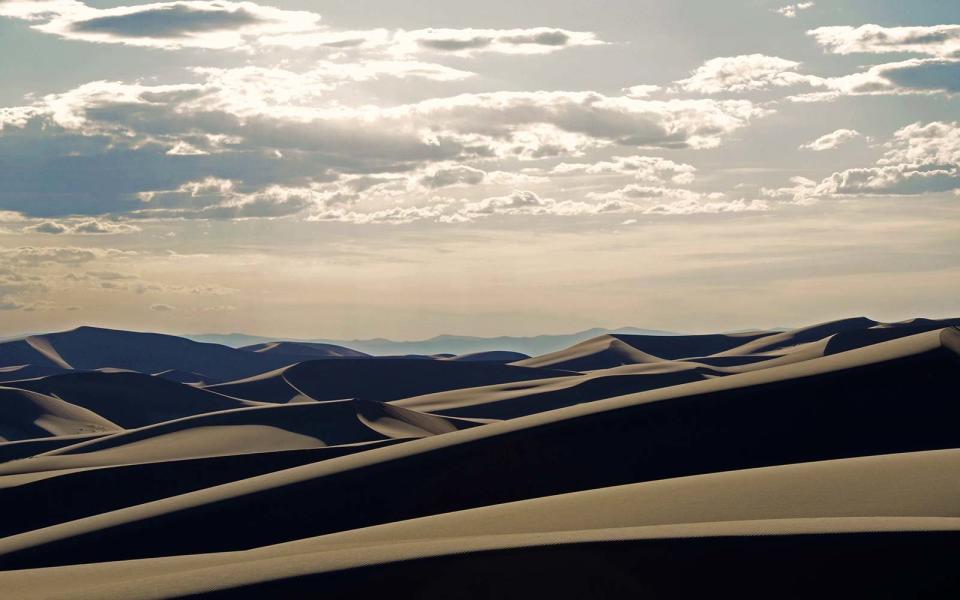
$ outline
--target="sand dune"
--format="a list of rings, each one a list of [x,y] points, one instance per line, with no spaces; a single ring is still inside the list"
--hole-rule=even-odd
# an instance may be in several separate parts
[[[101,433],[95,433],[64,435],[59,435],[55,437],[34,438],[8,442],[0,443],[0,463],[12,460],[34,456],[45,452],[92,439],[115,432],[118,428]]]
[[[7,386],[33,391],[56,397],[75,405],[86,408],[125,428],[134,428],[191,415],[243,407],[244,403],[237,400],[158,377],[132,372],[106,372],[92,371],[62,374],[33,380],[8,382]]]
[[[531,358],[530,356],[518,352],[506,351],[486,351],[467,354],[448,356],[449,360],[470,362],[481,361],[490,361],[506,363],[519,361]]]
[[[91,411],[56,398],[31,391],[0,386],[0,441],[26,440],[39,437],[96,433],[119,430],[120,426]]]
[[[526,359],[513,363],[518,366],[560,369],[574,371],[586,371],[609,368],[626,364],[641,364],[662,361],[660,358],[639,350],[615,335],[605,335],[578,344],[568,349],[542,356]]]
[[[877,597],[960,591],[960,579],[950,557],[960,544],[960,406],[954,400],[960,353],[958,320],[914,320],[891,324],[857,317],[788,331],[682,336],[604,335],[556,352],[503,364],[513,353],[421,359],[337,356],[345,350],[312,347],[320,359],[263,369],[221,384],[203,384],[211,371],[182,362],[142,373],[131,361],[108,364],[117,351],[99,347],[96,368],[56,335],[13,343],[22,365],[46,364],[62,373],[0,386],[0,435],[16,441],[0,444],[0,506],[19,516],[0,523],[0,587],[20,597],[151,598],[186,596],[283,597],[321,591],[324,596],[505,597],[705,596],[720,586],[755,596],[811,597],[831,578],[831,593]],[[236,351],[259,357],[309,351],[286,343]],[[145,347],[140,354],[159,366],[168,356]],[[135,338],[110,334],[121,345]],[[161,350],[174,346],[160,335]]]
[[[138,598],[254,587],[258,593],[288,589],[293,577],[317,576],[319,581],[363,567],[396,568],[404,561],[455,556],[485,551],[633,540],[686,540],[750,536],[736,544],[740,550],[747,539],[793,535],[792,544],[805,543],[804,533],[899,534],[939,532],[948,536],[942,543],[953,545],[960,537],[960,486],[953,475],[960,466],[960,451],[952,450],[838,460],[705,475],[587,491],[439,515],[238,552],[71,567],[0,573],[0,583],[28,594],[61,589],[70,578],[86,582],[80,589],[70,586],[79,598],[96,593],[129,593]],[[494,572],[500,574],[517,572],[501,564]],[[513,554],[524,565],[528,556]],[[853,548],[843,553],[852,559]],[[887,552],[892,546],[879,544]]]
[[[712,376],[720,376],[724,373],[694,363],[672,362],[635,365],[590,372],[589,374],[455,390],[396,400],[392,404],[455,417],[509,419],[622,395],[704,380]]]
[[[38,454],[29,459],[0,464],[0,487],[36,480],[38,474],[71,469],[132,464],[148,462],[286,450],[294,450],[375,442],[391,439],[413,439],[470,428],[481,424],[475,421],[438,416],[374,402],[345,400],[319,403],[256,407],[208,413],[86,440]]]
[[[80,370],[91,370],[106,367],[127,369],[145,373],[152,373],[173,369],[196,372],[217,380],[230,380],[252,375],[281,367],[292,362],[288,357],[266,355],[238,350],[214,344],[204,344],[169,335],[130,332],[90,327],[81,327],[73,330],[0,343],[0,367],[25,364]]]
[[[952,425],[960,414],[960,407],[948,400],[960,346],[960,332],[944,329],[802,363],[665,388],[537,414],[308,465],[0,540],[4,563],[19,568],[60,564],[79,554],[93,562],[175,554],[235,550],[445,512],[581,490],[700,473],[855,456],[956,447],[960,436]],[[227,525],[252,511],[264,518],[240,531]],[[919,382],[908,375],[919,369],[926,374]],[[909,413],[902,408],[908,392],[912,395]],[[402,485],[411,476],[418,482],[415,488]],[[618,460],[602,461],[601,456],[615,456]]]
[[[39,366],[27,364],[23,365],[15,365],[0,367],[0,383],[48,376],[63,373],[68,371],[59,367],[49,366]]]
[[[470,363],[466,362],[393,358],[349,359],[309,361],[251,378],[207,387],[206,389],[236,398],[265,402],[283,403],[292,401],[327,400],[350,398],[385,401],[433,392],[498,383],[524,381],[564,375],[560,371],[504,365],[483,361]]]
[[[265,343],[242,347],[239,349],[262,354],[284,356],[290,357],[297,361],[313,360],[327,358],[365,358],[371,355],[341,346],[330,344],[299,342],[267,342]]]

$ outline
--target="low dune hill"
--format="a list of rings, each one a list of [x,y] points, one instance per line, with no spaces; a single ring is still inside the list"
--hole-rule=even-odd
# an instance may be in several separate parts
[[[45,437],[107,432],[120,430],[121,427],[94,412],[64,401],[58,398],[28,390],[0,386],[0,441],[14,441]]]
[[[0,442],[0,464],[8,461],[35,456],[53,450],[117,432],[120,427],[114,427],[91,433],[86,433],[59,435],[51,437],[30,437],[16,441]],[[29,429],[33,436],[37,433],[35,429]]]
[[[376,442],[388,439],[412,439],[465,429],[478,425],[477,421],[439,416],[376,402],[344,400],[290,405],[269,405],[207,413],[98,437],[44,452],[29,459],[0,464],[0,487],[11,483],[2,476],[94,466],[104,466],[197,457],[323,447]]]
[[[70,331],[41,335],[0,343],[0,366],[31,365],[38,367],[55,367],[67,370],[93,370],[106,367],[131,370],[143,373],[154,373],[173,369],[201,373],[205,377],[221,381],[240,378],[275,369],[293,362],[287,357],[242,351],[215,344],[199,343],[175,336],[114,330],[91,327],[80,327]]]
[[[351,398],[380,401],[386,401],[433,392],[507,382],[525,381],[565,375],[563,371],[504,365],[489,361],[466,362],[393,358],[355,359],[346,358],[335,360],[322,360],[308,361],[247,379],[210,386],[204,388],[230,397],[263,402],[284,403],[294,401],[318,401]]]
[[[0,505],[18,518],[0,523],[0,589],[17,598],[299,597],[317,593],[333,597],[702,597],[723,592],[742,597],[956,597],[960,592],[954,554],[960,545],[960,405],[955,401],[960,352],[960,320],[918,319],[891,324],[856,317],[787,331],[678,336],[604,334],[557,352],[504,363],[502,359],[326,357],[280,366],[215,385],[187,385],[136,372],[86,372],[33,379],[0,390],[0,458]],[[166,410],[191,406],[198,412],[133,427],[136,411],[158,419],[162,386],[195,394],[177,396]],[[120,389],[140,386],[157,394],[141,401]],[[231,404],[226,409],[203,404],[208,395]],[[77,369],[53,341],[49,344],[68,367]],[[167,367],[193,373],[207,372],[186,364]],[[268,356],[276,347],[236,352]]]
[[[269,356],[285,356],[298,361],[314,360],[328,358],[369,358],[371,355],[338,345],[318,343],[280,341],[282,342],[270,342],[243,347],[239,349]]]
[[[77,406],[83,407],[125,428],[135,428],[192,415],[244,407],[249,403],[158,377],[134,372],[115,371],[111,372],[91,371],[70,373],[23,381],[6,382],[6,385],[53,396]]]
[[[9,381],[15,381],[42,377],[69,372],[70,370],[54,366],[39,366],[28,364],[22,365],[13,365],[0,367],[0,385]]]
[[[448,355],[442,357],[449,360],[467,362],[476,362],[485,361],[505,363],[510,363],[531,358],[530,356],[518,352],[506,351],[486,351],[460,355]]]
[[[212,385],[217,383],[221,383],[221,381],[213,379],[203,374],[175,369],[169,369],[153,373],[154,376],[162,379],[199,387],[206,385]]]
[[[0,524],[0,536],[54,523],[50,515],[79,517],[234,480],[305,463],[319,461],[396,443],[475,427],[482,423],[465,419],[446,418],[380,403],[349,400],[284,406],[268,406],[206,414],[97,438],[74,437],[71,445],[50,450],[27,459],[0,464],[0,502],[20,505],[22,510],[17,520]],[[99,482],[114,485],[114,494],[87,496],[53,512],[61,493],[78,486],[93,489]]]
[[[589,371],[584,374],[576,374],[563,377],[451,390],[396,400],[392,404],[449,416],[480,419],[509,419],[627,394],[698,381],[728,374],[697,363],[677,361],[662,361],[652,363]]]

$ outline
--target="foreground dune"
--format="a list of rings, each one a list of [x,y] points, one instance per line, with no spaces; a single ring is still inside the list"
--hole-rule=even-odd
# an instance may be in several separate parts
[[[0,588],[22,598],[159,598],[202,594],[229,597],[288,597],[319,589],[325,597],[542,597],[705,595],[720,587],[752,596],[810,597],[830,579],[830,592],[883,598],[960,591],[950,557],[960,543],[960,406],[953,400],[960,363],[960,332],[949,319],[884,324],[859,317],[790,331],[696,336],[602,336],[556,353],[503,365],[511,352],[478,357],[390,358],[355,356],[341,349],[270,345],[243,351],[255,356],[296,352],[332,352],[332,356],[278,368],[264,362],[260,373],[223,384],[185,384],[142,373],[78,370],[68,347],[56,336],[28,345],[30,351],[59,356],[67,373],[11,383],[1,394],[0,425],[15,441],[0,445],[0,503],[17,518],[0,524]],[[186,365],[171,365],[173,372],[203,373]]]
[[[809,535],[828,533],[832,536],[937,534],[941,544],[956,544],[960,535],[960,482],[953,476],[960,465],[960,449],[828,461],[704,475],[586,491],[416,519],[246,551],[52,569],[26,570],[0,574],[0,585],[29,597],[68,587],[75,598],[122,593],[124,597],[165,597],[255,586],[258,593],[281,589],[295,577],[320,577],[318,583],[359,568],[398,566],[405,561],[455,557],[470,553],[513,550],[512,577],[524,568],[534,548],[649,540],[728,539],[742,536],[738,548],[757,543],[757,538],[794,536],[793,544],[810,544]],[[642,570],[645,581],[657,574],[648,566]],[[66,586],[69,581],[83,580],[83,587]],[[439,576],[452,584],[451,572]],[[939,577],[950,575],[942,564]],[[821,552],[823,544],[811,544]]]

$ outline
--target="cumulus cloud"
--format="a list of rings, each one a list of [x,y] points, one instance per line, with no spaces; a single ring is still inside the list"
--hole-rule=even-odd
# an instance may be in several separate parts
[[[520,29],[442,29],[396,30],[378,29],[353,31],[336,29],[321,24],[321,15],[315,12],[283,10],[246,1],[220,0],[179,0],[98,9],[76,0],[6,0],[0,4],[0,15],[30,21],[34,29],[68,39],[99,43],[113,43],[170,50],[193,48],[225,50],[249,50],[263,47],[324,48],[340,51],[354,49],[376,50],[393,55],[409,55],[425,52],[470,56],[479,53],[544,54],[571,47],[603,44],[593,33],[543,27]]]
[[[845,26],[835,26],[821,27],[808,31],[808,35],[812,36],[816,42],[830,52],[837,54],[867,53],[872,54],[911,52],[937,57],[960,58],[960,25],[946,25],[895,27],[885,27],[873,24],[868,24],[857,27]]]
[[[58,264],[63,265],[79,265],[99,259],[115,259],[132,258],[137,256],[137,252],[105,248],[58,247],[50,246],[19,246],[21,247],[0,248],[0,254],[3,264],[14,266],[32,266]]]
[[[823,151],[833,149],[848,142],[862,137],[858,131],[850,129],[838,129],[830,133],[824,135],[806,144],[802,145],[798,148],[815,151]]]
[[[135,233],[141,231],[139,227],[126,223],[94,219],[84,219],[69,221],[59,221],[47,220],[25,227],[23,231],[56,235],[66,234],[75,235],[106,235]]]
[[[308,219],[318,221],[335,221],[358,224],[403,224],[421,221],[429,221],[445,224],[469,223],[492,217],[531,216],[554,217],[559,218],[627,214],[670,215],[711,214],[768,210],[769,206],[764,200],[729,200],[721,193],[702,193],[684,189],[652,186],[642,186],[633,184],[610,192],[592,192],[579,199],[556,199],[528,190],[517,190],[504,195],[490,196],[475,200],[440,198],[425,206],[398,206],[372,211],[364,211],[343,207],[324,207],[312,214]]]
[[[592,149],[617,145],[660,149],[716,147],[727,136],[769,112],[747,100],[652,100],[585,92],[495,92],[438,98],[390,107],[348,106],[324,101],[321,77],[302,85],[294,74],[256,68],[195,70],[204,80],[199,83],[152,85],[100,81],[88,83],[63,93],[46,96],[31,106],[8,110],[8,123],[0,134],[0,160],[12,167],[0,172],[0,208],[48,218],[76,215],[143,215],[191,218],[256,218],[296,214],[316,200],[314,187],[350,174],[402,173],[424,170],[421,186],[465,185],[481,174],[451,165],[477,161],[507,161],[579,156]],[[484,183],[521,184],[528,175],[485,168]],[[232,189],[195,189],[194,183],[207,180],[232,181]]]
[[[443,216],[440,220],[446,222],[467,222],[495,215],[542,215],[571,216],[594,215],[629,211],[635,207],[631,204],[612,200],[589,202],[573,200],[557,200],[550,198],[544,198],[531,191],[516,191],[508,195],[485,198],[481,200],[465,202],[454,212]]]
[[[635,85],[624,89],[627,96],[635,98],[646,98],[664,89],[660,85],[641,84],[639,85]]]
[[[960,90],[960,60],[936,58],[915,59],[871,66],[862,71],[843,76],[825,77],[797,72],[801,63],[777,57],[755,54],[710,59],[694,71],[689,78],[677,81],[673,88],[673,92],[691,92],[704,94],[741,93],[788,87],[806,87],[809,91],[789,97],[794,101],[829,101],[843,96],[866,95],[892,95],[952,93]]]
[[[755,54],[726,57],[719,57],[708,60],[694,71],[689,78],[677,81],[676,86],[681,90],[709,94],[752,91],[810,83],[810,77],[795,72],[800,63],[778,57]]]
[[[488,175],[485,171],[467,165],[457,164],[435,165],[419,179],[422,185],[430,189],[460,185],[477,185],[484,182]]]
[[[574,46],[591,46],[604,44],[593,33],[543,27],[538,28],[498,30],[494,29],[426,29],[396,32],[391,49],[398,53],[413,53],[424,50],[461,55],[470,55],[482,52],[493,52],[507,54],[543,54]]]
[[[630,184],[608,192],[592,192],[587,194],[587,198],[597,201],[605,201],[642,203],[649,208],[655,203],[661,203],[669,201],[698,201],[706,199],[715,200],[722,200],[725,194],[718,192],[707,194],[687,189],[662,186],[634,184]]]
[[[601,161],[593,163],[560,163],[552,169],[551,174],[557,175],[570,174],[608,174],[631,175],[640,180],[655,182],[670,182],[678,184],[687,184],[693,181],[696,168],[689,164],[679,163],[659,157],[647,156],[615,156],[609,161]]]
[[[890,195],[916,195],[960,190],[960,122],[932,122],[927,124],[915,123],[898,130],[886,145],[887,150],[882,158],[873,166],[848,169],[836,172],[819,182],[801,177],[793,178],[789,187],[761,190],[764,196],[774,199],[786,199],[798,203],[810,203],[820,199],[839,196]]]
[[[183,0],[106,8],[95,8],[82,2],[70,0],[43,2],[8,0],[0,5],[0,15],[28,20],[36,30],[69,39],[100,43],[112,43],[166,49],[194,48],[215,49],[237,49],[247,47],[260,38],[313,31],[320,28],[320,15],[305,11],[288,11],[249,2],[237,2],[226,0]]]
[[[658,204],[644,209],[643,213],[650,215],[685,215],[760,212],[769,210],[770,206],[766,201],[758,199],[748,200],[742,198],[734,200],[699,200],[687,199],[665,204]]]
[[[313,205],[317,193],[308,188],[295,188],[272,186],[262,190],[247,192],[237,190],[233,181],[213,178],[207,178],[201,181],[188,182],[175,190],[142,192],[140,196],[146,207],[130,213],[134,217],[164,219],[210,219],[214,220],[229,219],[275,218],[296,214]]]
[[[771,10],[774,12],[787,18],[795,18],[799,12],[812,8],[816,4],[813,2],[802,2],[800,3],[790,4]]]
[[[912,59],[910,60],[873,66],[862,72],[844,76],[825,78],[811,78],[810,84],[826,90],[793,96],[791,100],[803,102],[833,100],[842,96],[877,95],[926,95],[946,93],[954,93],[960,90],[960,60],[928,59]]]
[[[615,203],[631,207],[633,212],[650,215],[674,215],[713,214],[729,212],[746,212],[767,210],[770,206],[762,200],[747,201],[743,199],[728,200],[722,192],[704,193],[687,189],[632,184],[609,192],[596,192],[588,194],[588,198],[598,202]]]

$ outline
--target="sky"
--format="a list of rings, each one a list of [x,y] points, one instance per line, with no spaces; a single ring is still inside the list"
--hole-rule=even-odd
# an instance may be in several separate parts
[[[68,329],[82,324],[177,333],[248,333],[275,337],[420,339],[440,334],[525,335],[625,326],[693,332],[793,326],[862,314],[878,320],[960,316],[960,4],[939,0],[821,0],[817,2],[680,0],[486,0],[380,0],[160,1],[0,0],[0,335]]]

